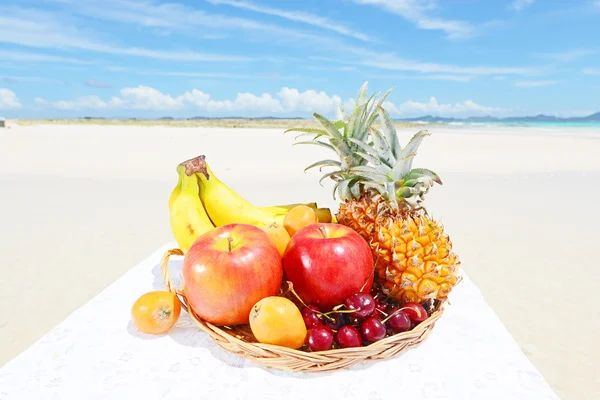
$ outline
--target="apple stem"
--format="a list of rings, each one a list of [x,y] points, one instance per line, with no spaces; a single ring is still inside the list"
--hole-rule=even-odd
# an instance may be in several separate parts
[[[327,238],[326,229],[325,231],[325,226],[321,224],[320,226],[319,224],[319,228],[324,238]]]
[[[232,250],[232,244],[233,238],[231,237],[229,237],[227,238],[228,242],[229,252],[233,251]]]

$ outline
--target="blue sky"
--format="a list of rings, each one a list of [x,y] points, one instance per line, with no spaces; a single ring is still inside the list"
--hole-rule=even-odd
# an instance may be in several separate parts
[[[24,0],[13,2],[0,1],[0,115],[11,118],[103,116],[107,117],[274,116],[309,116],[314,110],[331,116],[339,102],[348,107],[363,81],[369,81],[370,92],[395,87],[386,106],[395,118],[431,114],[444,116],[553,114],[563,116],[586,115],[600,110],[600,0],[449,0],[196,0],[126,0]]]

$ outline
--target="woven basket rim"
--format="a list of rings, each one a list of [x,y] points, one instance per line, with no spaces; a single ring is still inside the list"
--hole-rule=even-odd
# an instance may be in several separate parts
[[[206,333],[219,345],[226,350],[235,353],[264,365],[284,370],[317,372],[334,370],[347,367],[369,359],[386,359],[408,348],[418,345],[428,337],[435,324],[445,310],[447,300],[438,300],[435,310],[431,313],[427,319],[408,331],[388,336],[376,342],[359,347],[345,348],[336,348],[328,350],[315,352],[290,348],[273,344],[261,343],[257,341],[247,342],[234,333],[238,327],[218,326],[200,318],[188,304],[183,292],[174,285],[171,279],[168,264],[171,255],[184,256],[183,250],[177,249],[171,249],[166,251],[162,258],[161,265],[161,270],[164,282],[168,290],[176,295],[182,307],[200,328]]]

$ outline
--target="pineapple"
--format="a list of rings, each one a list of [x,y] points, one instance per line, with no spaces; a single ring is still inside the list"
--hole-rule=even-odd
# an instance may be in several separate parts
[[[312,140],[295,143],[312,144],[326,147],[336,152],[338,160],[321,160],[307,167],[335,167],[333,171],[324,174],[320,182],[329,177],[336,182],[333,191],[334,199],[338,193],[341,203],[336,216],[337,222],[350,227],[361,235],[369,244],[373,254],[377,281],[386,295],[402,303],[411,301],[422,303],[432,299],[446,299],[451,290],[459,281],[459,259],[452,249],[452,244],[442,225],[431,218],[423,205],[424,196],[435,183],[443,184],[437,174],[430,170],[422,168],[412,168],[413,160],[420,143],[430,133],[424,129],[414,135],[404,148],[400,145],[392,119],[382,104],[391,90],[376,101],[374,95],[367,99],[367,83],[365,82],[359,92],[352,114],[348,115],[340,106],[334,123],[318,113],[313,114],[324,129],[291,128],[287,131],[303,132],[298,136],[313,136]],[[373,127],[378,116],[381,123],[381,130]]]

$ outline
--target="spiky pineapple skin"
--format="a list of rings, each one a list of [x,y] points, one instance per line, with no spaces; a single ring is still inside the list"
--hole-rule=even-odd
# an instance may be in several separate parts
[[[386,202],[374,200],[368,195],[363,195],[357,200],[350,200],[342,202],[336,215],[338,223],[348,226],[358,233],[369,243],[374,259],[376,274],[376,280],[380,283],[385,294],[402,303],[412,301],[422,303],[429,299],[444,300],[459,281],[458,273],[460,262],[459,258],[452,250],[452,243],[440,224],[429,218],[425,210],[409,210],[390,207]]]

